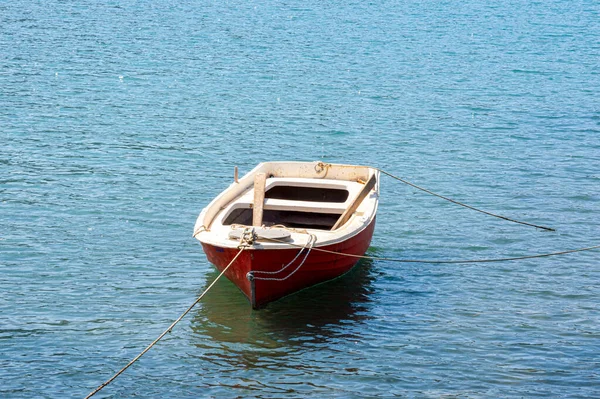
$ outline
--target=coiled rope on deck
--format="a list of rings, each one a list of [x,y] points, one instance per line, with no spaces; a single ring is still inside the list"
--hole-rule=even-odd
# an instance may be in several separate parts
[[[145,354],[168,333],[172,330],[175,325],[181,321],[206,294],[225,273],[246,248],[246,245],[242,244],[241,243],[239,251],[231,261],[198,298],[188,307],[186,311],[169,326],[165,331],[124,367],[109,379],[85,397],[85,399],[88,399],[93,396],[108,385]],[[241,237],[244,239],[245,235]]]

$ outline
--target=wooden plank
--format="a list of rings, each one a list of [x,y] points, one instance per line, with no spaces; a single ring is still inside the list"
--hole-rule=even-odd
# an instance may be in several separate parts
[[[375,186],[376,182],[376,176],[374,173],[360,192],[355,198],[348,208],[345,210],[331,230],[335,230],[344,225],[349,219],[369,193]]]
[[[266,173],[256,173],[254,180],[254,191],[253,214],[253,221],[252,225],[258,227],[262,226],[264,203],[265,195],[266,177]]]

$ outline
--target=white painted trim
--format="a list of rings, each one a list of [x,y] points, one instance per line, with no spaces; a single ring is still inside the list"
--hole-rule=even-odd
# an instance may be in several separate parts
[[[264,173],[275,176],[267,179],[267,188],[288,184],[297,187],[310,187],[345,188],[350,192],[345,203],[327,203],[270,199],[265,200],[265,209],[290,210],[341,214],[358,194],[363,186],[357,180],[367,181],[372,175],[376,175],[377,183],[371,193],[367,196],[347,223],[334,231],[306,229],[317,236],[317,247],[343,242],[364,230],[375,217],[379,199],[379,170],[363,166],[333,164],[325,171],[319,172],[318,162],[269,162],[260,164],[235,183],[218,195],[199,215],[194,232],[199,230],[205,225],[209,231],[201,231],[195,236],[199,241],[217,246],[235,248],[238,243],[228,238],[231,227],[222,224],[225,217],[231,210],[251,206],[253,195],[253,180],[256,173]],[[292,242],[303,246],[308,238],[307,234],[292,232]],[[284,244],[270,243],[260,243],[256,248],[273,249],[290,248]]]

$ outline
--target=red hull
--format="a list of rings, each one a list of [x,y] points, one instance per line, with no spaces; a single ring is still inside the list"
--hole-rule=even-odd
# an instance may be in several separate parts
[[[290,276],[304,258],[304,253],[292,264],[287,269],[276,274],[255,273],[255,279],[250,280],[247,273],[261,271],[277,271],[294,259],[301,249],[294,249],[248,250],[243,252],[225,274],[246,296],[250,301],[253,308],[260,308],[271,302],[298,291],[316,284],[336,278],[347,272],[358,262],[358,258],[333,254],[315,250],[311,251],[303,265],[294,273]],[[375,219],[365,229],[355,236],[343,242],[318,248],[318,242],[316,248],[356,255],[363,255],[370,245],[375,225]],[[228,265],[238,252],[238,248],[223,248],[203,243],[201,243],[209,261],[221,271]],[[264,280],[265,277],[278,279],[276,280]]]

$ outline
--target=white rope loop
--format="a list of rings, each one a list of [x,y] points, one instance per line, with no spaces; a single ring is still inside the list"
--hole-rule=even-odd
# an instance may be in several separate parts
[[[302,247],[298,253],[289,263],[285,265],[280,269],[276,271],[261,271],[259,270],[250,272],[254,280],[273,281],[285,281],[297,272],[304,264],[317,241],[317,237],[313,234],[309,234],[309,238],[306,244]],[[285,277],[281,278],[271,277],[258,277],[254,274],[261,273],[261,274],[274,275],[280,273],[284,271],[294,263],[299,257],[306,250],[304,257],[297,267],[289,274]]]
[[[316,242],[316,236],[310,234],[306,244],[303,245],[300,250],[296,255],[289,263],[285,265],[280,269],[276,271],[262,271],[260,270],[252,271],[252,273],[271,274],[271,275],[278,274],[283,271],[285,270],[294,263],[303,252],[304,251],[310,246],[311,246],[311,241],[313,240],[313,236]]]

